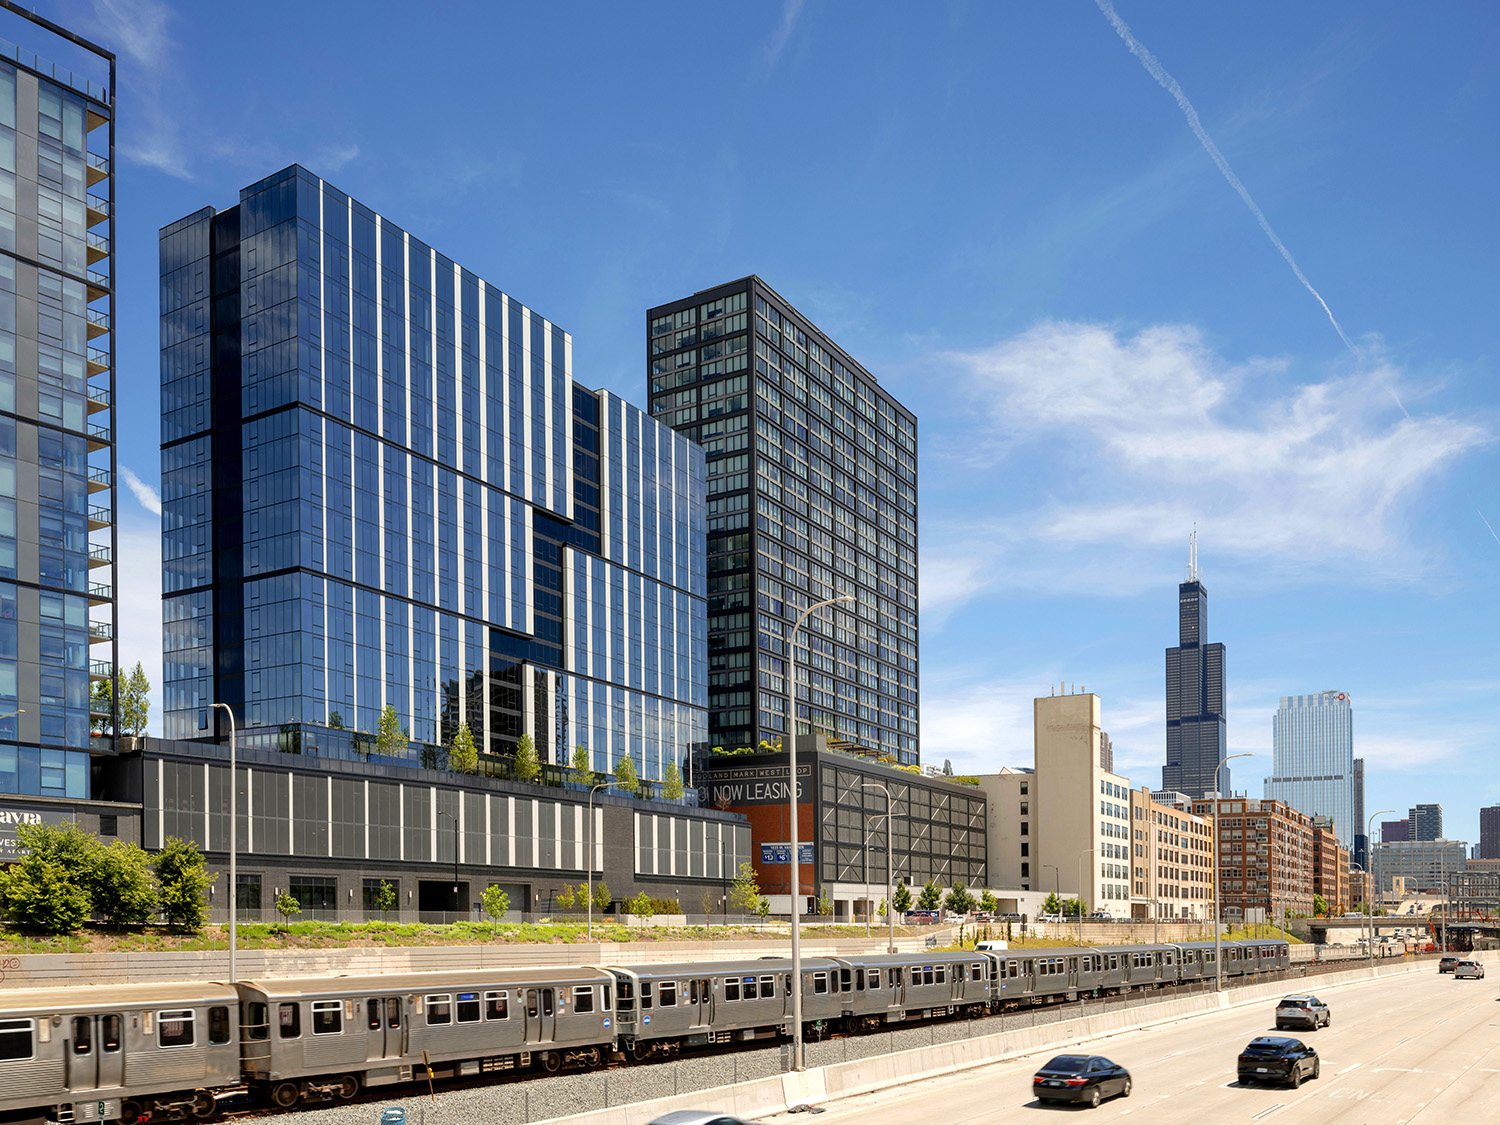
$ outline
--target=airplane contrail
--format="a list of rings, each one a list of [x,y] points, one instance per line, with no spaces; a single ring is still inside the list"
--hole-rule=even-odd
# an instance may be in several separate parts
[[[1476,512],[1489,531],[1492,537],[1496,539],[1497,544],[1500,544],[1500,534],[1497,534],[1494,528],[1484,516],[1482,512],[1476,508]]]
[[[1203,126],[1196,110],[1178,83],[1161,65],[1154,55],[1139,42],[1114,8],[1111,0],[1095,0],[1096,4],[1128,47],[1157,82],[1172,95],[1193,131],[1224,177],[1237,193],[1256,219],[1263,231],[1290,267],[1296,277],[1318,302],[1347,348],[1358,356],[1358,351],[1340,325],[1328,304],[1302,271]]]

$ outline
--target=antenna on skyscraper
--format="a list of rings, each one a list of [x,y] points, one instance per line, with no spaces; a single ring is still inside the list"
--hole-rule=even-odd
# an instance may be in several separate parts
[[[1196,522],[1194,522],[1189,541],[1189,560],[1188,569],[1190,582],[1198,580],[1197,550],[1196,545]]]

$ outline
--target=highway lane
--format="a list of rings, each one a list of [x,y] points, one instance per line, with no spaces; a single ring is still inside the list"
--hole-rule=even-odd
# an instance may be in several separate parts
[[[1052,1052],[832,1103],[816,1125],[966,1125],[1010,1121],[1039,1122],[1049,1113],[1089,1113],[1089,1120],[1146,1119],[1154,1125],[1202,1125],[1207,1121],[1279,1123],[1317,1122],[1321,1125],[1397,1125],[1500,1120],[1500,1004],[1490,981],[1461,981],[1439,974],[1433,970],[1383,980],[1309,989],[1333,1007],[1333,1025],[1315,1032],[1286,1032],[1314,1044],[1321,1058],[1321,1078],[1304,1082],[1300,1089],[1239,1086],[1235,1072],[1238,1051],[1256,1035],[1274,1034],[1273,1001],[1190,1020],[1171,1026],[1109,1037],[1075,1048],[1108,1056],[1131,1070],[1135,1088],[1131,1097],[1110,1099],[1098,1111],[1041,1105],[1031,1098],[1031,1075]],[[764,1120],[782,1125],[811,1122],[806,1115],[781,1114]]]

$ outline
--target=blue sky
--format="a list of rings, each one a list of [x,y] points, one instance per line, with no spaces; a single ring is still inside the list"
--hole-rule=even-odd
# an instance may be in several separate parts
[[[1192,101],[1204,129],[1348,337],[1347,344],[1192,131],[1182,110],[1091,0],[1050,3],[438,4],[166,4],[156,0],[41,0],[38,9],[119,51],[120,460],[142,483],[121,496],[123,660],[158,668],[156,258],[156,228],[204,205],[231,206],[240,187],[297,160],[572,331],[576,378],[644,402],[644,308],[755,271],[861,359],[920,418],[923,758],[978,772],[1031,761],[1030,699],[1062,681],[1099,692],[1122,772],[1156,786],[1163,757],[1163,649],[1175,641],[1175,593],[1196,521],[1213,638],[1228,644],[1229,728],[1237,787],[1260,791],[1278,696],[1337,688],[1353,695],[1357,751],[1368,759],[1368,811],[1441,801],[1449,836],[1477,840],[1477,807],[1500,801],[1495,615],[1500,549],[1497,487],[1495,115],[1500,95],[1500,9],[1484,4],[1270,3],[1248,6],[1119,1],[1118,16]]]

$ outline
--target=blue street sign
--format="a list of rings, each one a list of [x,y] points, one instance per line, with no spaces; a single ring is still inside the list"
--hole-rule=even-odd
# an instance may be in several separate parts
[[[791,849],[789,843],[761,844],[761,861],[763,865],[785,865],[791,863]],[[813,843],[798,843],[798,864],[809,865],[814,862],[814,852]]]

